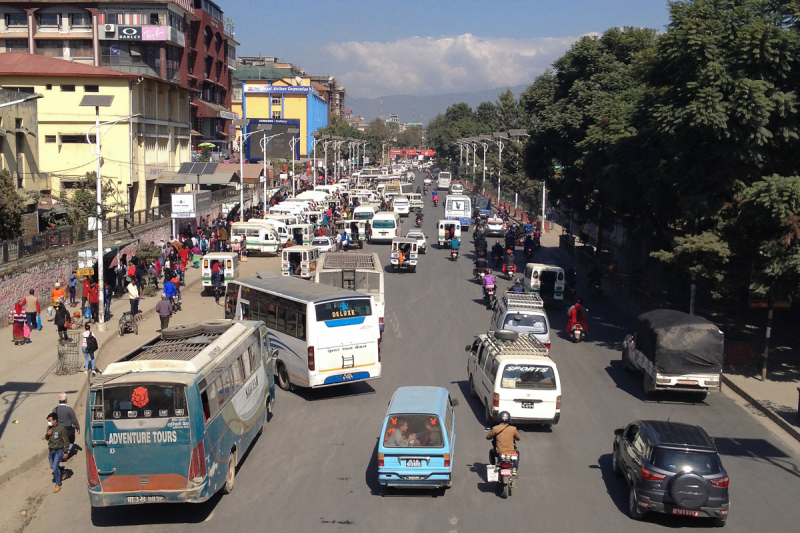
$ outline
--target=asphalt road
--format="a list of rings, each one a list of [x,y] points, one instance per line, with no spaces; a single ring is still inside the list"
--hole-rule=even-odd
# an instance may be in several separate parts
[[[429,241],[428,254],[422,256],[416,273],[386,273],[386,329],[382,344],[383,378],[372,382],[314,391],[279,392],[275,414],[267,429],[240,464],[233,493],[199,505],[159,505],[91,510],[84,486],[83,453],[75,460],[76,480],[57,495],[47,497],[26,530],[36,532],[82,532],[97,527],[134,532],[189,532],[198,527],[204,531],[260,531],[469,532],[498,530],[577,532],[637,532],[679,527],[711,527],[705,520],[650,514],[640,523],[626,516],[627,492],[623,482],[610,473],[613,430],[637,418],[664,419],[699,424],[715,437],[731,479],[731,509],[727,531],[797,531],[800,518],[797,493],[800,486],[800,461],[793,451],[732,400],[723,394],[710,395],[704,403],[686,405],[680,397],[662,397],[657,401],[643,401],[640,376],[623,372],[618,344],[631,327],[631,318],[608,298],[590,303],[588,341],[577,346],[564,338],[565,311],[549,311],[553,332],[551,356],[559,366],[563,385],[562,421],[550,430],[523,428],[522,459],[518,488],[510,499],[502,501],[482,478],[488,451],[481,406],[469,397],[464,346],[488,327],[489,313],[482,307],[480,288],[472,280],[471,243],[462,247],[462,258],[453,264],[445,251],[432,246],[436,221],[443,212],[428,205],[424,225]],[[457,437],[453,487],[445,492],[385,492],[377,483],[376,442],[389,399],[396,388],[406,385],[444,385],[461,404],[456,408]],[[536,261],[564,263],[554,250],[543,248]],[[389,245],[366,247],[378,252],[385,267],[389,262]],[[404,219],[404,233],[413,226],[413,219]]]

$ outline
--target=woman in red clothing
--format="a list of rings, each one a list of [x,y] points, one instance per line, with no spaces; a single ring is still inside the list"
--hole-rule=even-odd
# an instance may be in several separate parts
[[[14,344],[17,345],[25,344],[24,330],[26,318],[26,314],[23,309],[21,299],[18,299],[10,315],[10,318],[13,324],[12,333]]]

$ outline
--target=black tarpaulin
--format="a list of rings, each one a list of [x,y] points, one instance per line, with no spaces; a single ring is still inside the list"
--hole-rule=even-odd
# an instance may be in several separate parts
[[[636,348],[654,363],[657,371],[666,374],[717,373],[722,371],[724,349],[723,336],[717,326],[704,318],[677,311],[661,309],[644,313],[637,318],[636,331]]]

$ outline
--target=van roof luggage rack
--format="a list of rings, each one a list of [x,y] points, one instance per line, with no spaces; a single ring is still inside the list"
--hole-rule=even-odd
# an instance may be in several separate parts
[[[327,252],[322,266],[323,270],[330,269],[375,269],[375,264],[373,254],[369,253],[356,253],[334,252]]]
[[[533,334],[527,333],[519,333],[502,330],[498,331],[489,331],[486,338],[501,355],[540,355],[545,357],[549,357],[547,348]]]
[[[544,309],[544,303],[541,297],[538,293],[516,293],[509,291],[503,295],[505,301],[506,307],[524,308],[531,309]]]

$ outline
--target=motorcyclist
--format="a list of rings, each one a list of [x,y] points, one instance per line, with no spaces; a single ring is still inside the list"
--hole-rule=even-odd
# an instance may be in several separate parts
[[[529,249],[533,250],[534,248],[534,244],[532,236],[530,234],[526,234],[523,246],[526,251]]]
[[[511,290],[513,293],[520,294],[524,293],[524,289],[522,279],[518,278],[514,281],[514,285]]]
[[[478,257],[475,261],[475,265],[476,271],[479,271],[487,269],[487,260],[483,257]]]
[[[416,215],[415,220],[418,225],[421,224],[421,223],[423,219],[423,214],[422,212],[418,212]]]
[[[456,237],[452,237],[450,240],[450,244],[451,250],[456,250],[458,253],[458,251],[460,247],[460,239]]]
[[[475,242],[475,246],[476,254],[480,257],[486,255],[488,247],[487,241],[483,237],[483,233],[480,234],[481,238]]]
[[[484,238],[484,233],[483,229],[481,225],[476,225],[475,230],[473,233],[473,237],[476,243]]]
[[[514,274],[515,258],[513,250],[508,249],[506,253],[505,262],[506,269],[506,273],[510,276]]]
[[[504,411],[499,414],[500,423],[492,428],[492,430],[487,434],[486,440],[493,440],[493,448],[490,452],[490,464],[495,465],[500,454],[517,454],[517,459],[513,467],[519,469],[519,454],[515,446],[516,441],[522,440],[517,428],[510,424],[510,414]]]
[[[568,316],[567,333],[570,335],[575,324],[580,324],[585,334],[587,331],[586,317],[581,305],[581,300],[579,299],[568,311]]]
[[[416,190],[416,192],[417,194],[421,194],[422,192],[421,188],[418,186]]]
[[[602,275],[597,265],[594,265],[592,269],[588,274],[589,284],[592,289],[596,285],[601,285],[602,281]]]
[[[435,189],[432,193],[432,199],[434,203],[434,205],[438,204],[438,198],[439,200],[438,193]]]
[[[496,286],[496,279],[490,269],[485,275],[483,279],[483,294],[485,295],[488,288]]]
[[[525,224],[525,231],[526,235],[530,235],[531,234],[533,230],[533,227],[529,220],[529,222]]]
[[[492,248],[492,256],[495,262],[499,262],[502,257],[504,253],[504,249],[499,240],[496,240],[495,244]]]
[[[423,191],[426,196],[428,192],[428,186],[426,183],[423,188]]]
[[[516,245],[516,238],[515,234],[513,230],[509,229],[505,236],[505,245],[508,250],[514,250]]]
[[[571,286],[574,287],[576,283],[577,279],[577,270],[573,266],[569,266],[565,273],[565,279],[567,286]]]

